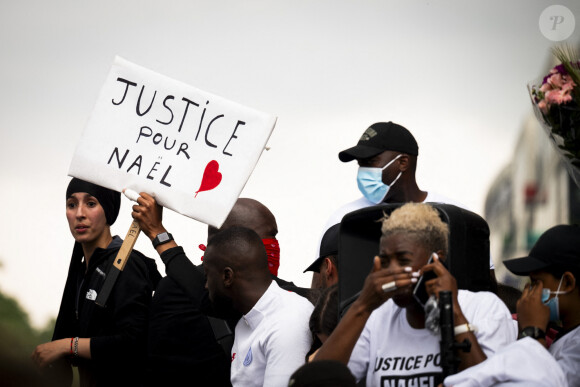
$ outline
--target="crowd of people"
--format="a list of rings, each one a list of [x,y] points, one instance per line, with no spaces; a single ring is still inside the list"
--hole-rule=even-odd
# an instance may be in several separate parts
[[[313,273],[310,289],[278,277],[280,258],[276,218],[268,208],[255,199],[239,198],[220,229],[209,226],[202,264],[194,265],[181,247],[189,241],[176,241],[163,221],[163,208],[147,192],[141,192],[131,214],[152,244],[165,268],[165,277],[159,273],[155,259],[133,250],[121,269],[116,258],[123,241],[110,233],[120,209],[120,193],[73,177],[66,190],[66,215],[74,244],[69,270],[52,340],[38,345],[31,356],[47,386],[71,386],[76,366],[80,386],[406,386],[490,386],[495,385],[580,386],[580,302],[580,228],[576,225],[557,225],[543,233],[527,256],[503,262],[513,274],[530,277],[525,289],[511,289],[501,284],[483,292],[460,289],[448,263],[450,241],[463,236],[453,233],[432,203],[445,203],[465,208],[460,202],[419,188],[415,178],[419,148],[411,132],[394,122],[378,122],[366,129],[356,145],[339,153],[341,162],[358,161],[357,183],[363,197],[336,210],[321,231],[317,257],[304,271]],[[355,300],[345,309],[340,304],[340,285],[346,275],[338,270],[341,264],[341,222],[346,213],[387,203],[398,206],[379,220],[381,228],[372,268]],[[490,255],[489,278],[496,286],[493,261]],[[426,291],[426,301],[415,295],[418,289]],[[442,316],[448,316],[453,326],[447,327]]]

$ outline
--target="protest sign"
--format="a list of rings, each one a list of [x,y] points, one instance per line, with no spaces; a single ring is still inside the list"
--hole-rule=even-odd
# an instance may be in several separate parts
[[[179,213],[219,228],[235,203],[254,168],[276,123],[275,117],[238,104],[116,57],[76,149],[69,170],[69,175],[118,191],[128,188],[137,192],[146,192],[154,196],[160,204]]]

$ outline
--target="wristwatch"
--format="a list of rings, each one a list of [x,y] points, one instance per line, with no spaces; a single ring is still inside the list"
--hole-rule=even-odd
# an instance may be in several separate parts
[[[154,248],[158,246],[171,241],[174,240],[172,234],[171,234],[167,232],[162,232],[164,233],[157,234],[157,236],[153,239],[152,243]]]
[[[533,326],[530,326],[523,328],[519,336],[519,339],[526,337],[530,337],[534,339],[542,339],[546,337],[546,336],[545,332],[541,329],[537,327]]]

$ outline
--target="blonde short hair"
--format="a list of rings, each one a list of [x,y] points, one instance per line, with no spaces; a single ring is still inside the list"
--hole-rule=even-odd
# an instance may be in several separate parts
[[[447,224],[442,221],[436,209],[429,205],[424,203],[407,203],[396,209],[389,215],[385,215],[382,220],[382,227],[381,229],[383,237],[395,234],[401,233],[413,238],[419,243],[427,248],[431,251],[442,251],[447,254],[449,229]]]

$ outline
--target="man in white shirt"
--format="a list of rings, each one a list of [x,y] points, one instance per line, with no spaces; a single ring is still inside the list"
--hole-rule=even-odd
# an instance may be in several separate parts
[[[305,356],[313,343],[309,328],[309,319],[314,306],[305,298],[280,288],[272,278],[268,269],[267,260],[262,240],[253,230],[235,226],[216,234],[209,242],[204,257],[204,267],[206,275],[206,286],[214,308],[232,308],[241,313],[242,317],[236,325],[232,350],[231,379],[233,386],[287,386],[291,374],[304,363]]]
[[[580,227],[576,225],[557,225],[543,233],[533,247],[527,257],[512,259],[504,261],[505,266],[516,275],[529,276],[532,282],[525,288],[517,304],[519,339],[478,365],[446,378],[443,385],[457,387],[504,386],[580,386],[578,371],[580,367],[580,292],[576,279],[580,277]],[[562,328],[551,344],[546,341],[546,331],[550,322],[561,324]]]
[[[531,250],[528,256],[504,261],[506,268],[516,275],[529,275],[532,284],[525,287],[517,304],[518,325],[521,337],[533,337],[546,347],[546,333],[549,321],[562,327],[548,349],[566,376],[569,386],[580,386],[580,378],[577,373],[580,368],[580,288],[578,280],[580,276],[580,225],[558,225],[549,229],[542,234]]]
[[[233,226],[217,233],[208,240],[203,262],[205,277],[187,257],[182,247],[178,245],[162,223],[162,209],[151,195],[141,192],[132,213],[133,218],[138,221],[143,233],[149,237],[166,266],[166,274],[180,286],[196,307],[220,318],[240,318],[235,327],[234,341],[231,353],[231,382],[234,387],[261,386],[287,386],[290,376],[303,364],[312,344],[312,337],[309,327],[309,320],[314,308],[310,301],[294,292],[280,289],[268,268],[268,259],[262,239],[254,230],[240,226]],[[211,305],[211,310],[205,306]]]
[[[383,221],[379,255],[375,257],[373,270],[367,278],[360,294],[347,311],[336,328],[322,346],[314,360],[337,360],[347,364],[357,380],[365,378],[368,386],[401,385],[436,385],[443,380],[439,333],[431,330],[424,307],[413,297],[413,290],[421,273],[433,272],[436,277],[425,282],[426,293],[435,299],[441,291],[451,291],[456,342],[463,342],[466,338],[471,344],[471,351],[458,353],[460,370],[480,363],[499,349],[514,341],[516,334],[509,311],[503,302],[491,292],[474,292],[457,289],[456,281],[443,264],[447,252],[449,229],[432,206],[421,203],[408,203],[393,211],[389,217]],[[434,263],[427,264],[430,256],[434,256]]]

